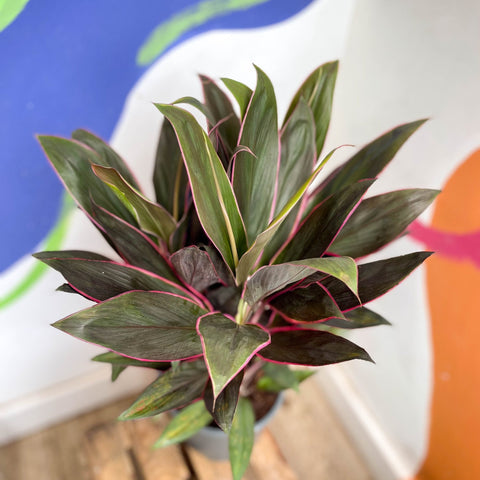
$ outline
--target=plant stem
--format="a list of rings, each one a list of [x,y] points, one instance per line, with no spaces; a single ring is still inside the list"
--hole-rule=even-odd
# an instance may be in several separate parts
[[[250,308],[249,307],[248,303],[243,300],[243,298],[240,298],[237,309],[237,312],[235,318],[236,323],[240,325],[244,324],[248,316]]]

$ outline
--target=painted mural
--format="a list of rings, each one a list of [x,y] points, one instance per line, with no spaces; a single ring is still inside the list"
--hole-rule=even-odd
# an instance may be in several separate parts
[[[150,1],[136,2],[129,0],[112,2],[111,0],[67,2],[60,3],[52,0],[38,0],[27,4],[26,0],[0,2],[0,56],[2,63],[0,82],[0,142],[2,146],[2,175],[0,181],[0,217],[2,221],[2,247],[0,251],[0,275],[22,257],[34,251],[43,240],[51,249],[58,248],[62,241],[69,202],[63,202],[62,187],[46,161],[34,137],[36,133],[46,132],[67,136],[80,125],[105,138],[109,138],[122,109],[126,96],[151,62],[178,44],[202,32],[223,28],[236,29],[251,28],[276,23],[292,16],[309,4],[312,0],[298,0],[294,2],[283,0],[205,0]],[[43,267],[35,264],[26,276],[8,291],[0,293],[0,309],[22,295],[41,275]]]
[[[457,168],[444,187],[442,195],[438,197],[430,228],[416,223],[411,233],[417,239],[438,253],[427,264],[427,285],[430,309],[433,350],[433,390],[427,455],[415,479],[421,480],[469,480],[480,477],[480,458],[478,454],[478,441],[480,428],[480,359],[477,354],[480,335],[480,326],[477,316],[480,306],[480,194],[478,183],[480,176],[480,150],[476,150]]]

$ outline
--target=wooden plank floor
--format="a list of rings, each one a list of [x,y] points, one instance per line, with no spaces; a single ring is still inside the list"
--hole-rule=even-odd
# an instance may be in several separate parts
[[[186,446],[175,446],[153,451],[150,447],[158,437],[167,420],[167,416],[160,416],[153,419],[125,422],[116,421],[117,416],[131,403],[132,399],[125,399],[0,448],[0,480],[231,480],[228,462],[212,462],[196,451]],[[268,428],[259,438],[254,448],[250,465],[243,480],[368,480],[372,478],[343,431],[313,378],[303,383],[299,394],[289,392],[280,411]]]

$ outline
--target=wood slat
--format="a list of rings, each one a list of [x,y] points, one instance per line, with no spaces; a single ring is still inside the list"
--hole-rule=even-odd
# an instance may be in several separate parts
[[[167,421],[167,415],[137,421],[119,422],[115,419],[133,400],[129,398],[0,448],[0,480],[232,480],[229,462],[213,462],[189,447],[170,446],[164,449],[153,450],[151,446],[159,436]],[[314,379],[310,379],[301,385],[299,394],[288,392],[284,404],[267,429],[258,438],[253,451],[251,461],[243,480],[371,480],[371,476],[350,442]]]
[[[300,394],[293,391],[286,392],[284,404],[279,415],[275,416],[269,427],[289,465],[297,474],[299,479],[358,480],[372,480],[372,476],[359,456],[339,422],[336,415],[324,397],[317,382],[312,378],[300,384]]]
[[[185,462],[180,446],[171,446],[160,449],[152,449],[152,446],[159,437],[168,420],[166,414],[151,420],[131,421],[123,423],[124,427],[129,429],[131,438],[135,439],[133,443],[133,451],[138,462],[142,469],[143,476],[140,480],[189,480],[191,476],[189,469]]]
[[[253,449],[250,464],[242,480],[300,480],[289,466],[279,449],[271,433],[266,428],[258,438]],[[228,461],[216,462],[211,460],[193,448],[186,446],[186,451],[195,472],[199,480],[232,480],[232,476],[229,463]]]

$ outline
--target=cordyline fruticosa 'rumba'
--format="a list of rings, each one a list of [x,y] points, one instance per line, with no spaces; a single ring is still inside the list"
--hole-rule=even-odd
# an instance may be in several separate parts
[[[436,191],[421,189],[400,190],[364,199],[366,192],[397,151],[423,121],[401,125],[375,140],[311,188],[333,151],[318,160],[327,133],[338,64],[334,62],[322,65],[306,79],[289,106],[283,125],[278,127],[275,93],[268,77],[258,67],[256,90],[232,79],[221,79],[239,105],[235,109],[227,95],[209,78],[202,76],[204,103],[187,96],[171,104],[155,104],[165,118],[160,134],[153,176],[156,200],[147,199],[124,161],[99,138],[81,129],[73,132],[73,140],[40,135],[41,146],[72,196],[123,261],[119,262],[88,251],[41,252],[35,256],[61,273],[67,281],[59,290],[78,293],[96,304],[53,324],[57,328],[110,350],[94,360],[111,363],[114,380],[126,366],[141,366],[160,370],[159,376],[119,418],[132,419],[183,408],[157,442],[161,446],[185,439],[213,419],[229,436],[233,478],[240,479],[247,465],[253,440],[253,412],[248,396],[253,387],[276,391],[295,386],[309,374],[287,365],[318,366],[354,359],[371,360],[363,349],[325,327],[356,328],[389,323],[363,305],[390,290],[430,255],[424,251],[357,265],[357,261],[397,238],[437,195]],[[199,109],[206,117],[207,132],[197,122],[179,103],[186,103]]]

